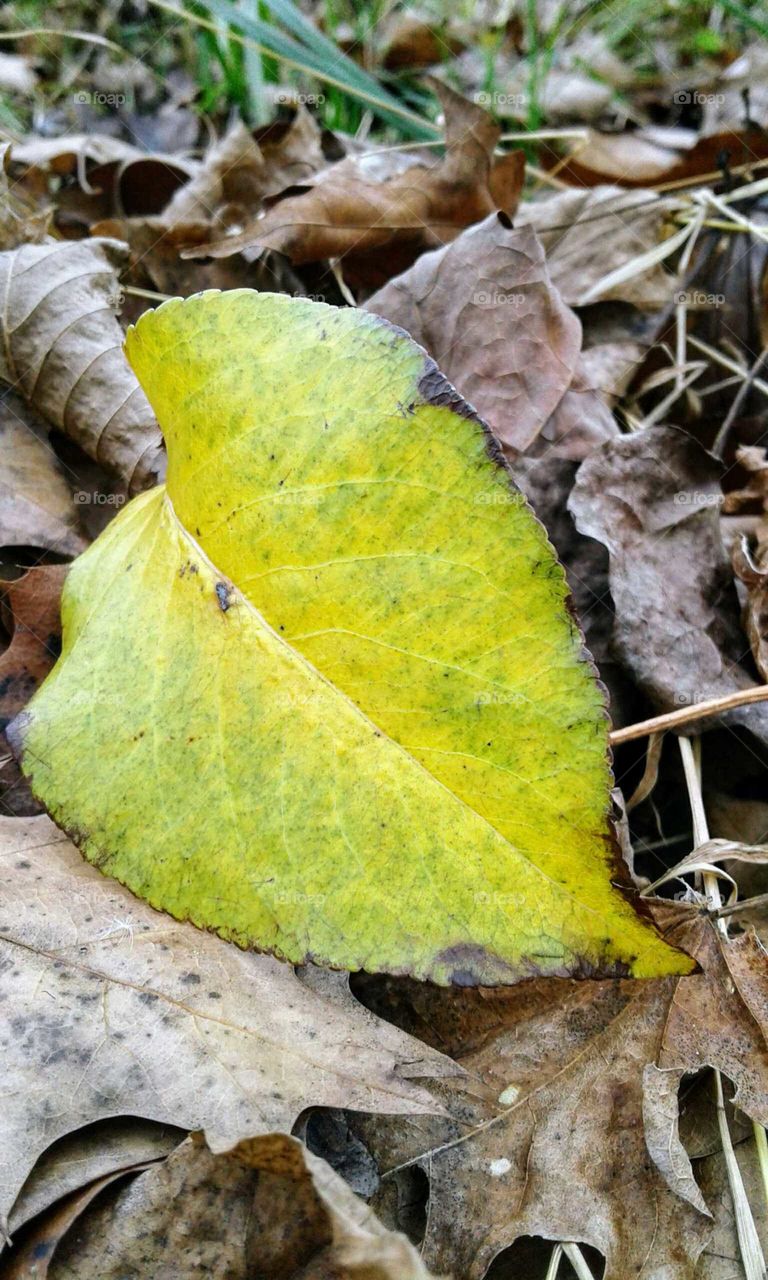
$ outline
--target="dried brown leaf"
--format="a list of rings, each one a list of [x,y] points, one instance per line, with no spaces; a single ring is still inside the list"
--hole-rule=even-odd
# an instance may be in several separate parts
[[[594,186],[609,181],[628,188],[686,180],[722,170],[723,156],[734,166],[768,158],[768,136],[760,126],[750,124],[738,130],[730,129],[699,138],[691,131],[672,128],[664,130],[650,127],[617,133],[604,133],[591,129],[586,143],[578,144],[568,162],[558,169],[558,177],[577,186]]]
[[[249,264],[238,254],[224,260],[204,262],[191,262],[183,260],[180,255],[185,248],[207,242],[211,232],[210,223],[175,223],[169,226],[163,217],[107,219],[92,225],[92,235],[117,239],[129,245],[130,259],[122,279],[136,287],[153,290],[167,296],[188,296],[206,289],[227,289],[244,287],[277,289],[282,281],[275,270],[260,269],[262,264]]]
[[[438,1105],[428,1093],[403,1077],[402,1066],[418,1061],[421,1076],[455,1073],[455,1065],[371,1016],[307,989],[288,966],[268,957],[245,952],[206,933],[157,913],[83,862],[78,852],[46,817],[1,820],[0,851],[4,889],[0,923],[5,959],[2,975],[6,1142],[0,1190],[0,1212],[6,1216],[38,1155],[57,1138],[105,1116],[130,1113],[188,1129],[204,1129],[213,1150],[224,1150],[246,1137],[276,1130],[289,1131],[299,1111],[311,1104],[387,1110],[396,1113],[432,1111]]]
[[[9,1219],[9,1229],[12,1236],[26,1223],[74,1193],[82,1190],[98,1180],[164,1158],[187,1136],[183,1130],[130,1116],[112,1118],[85,1127],[53,1143],[40,1157],[18,1196]]]
[[[501,158],[495,178],[492,173],[492,156],[500,129],[485,110],[435,81],[446,116],[446,155],[429,166],[411,166],[382,182],[362,180],[359,171],[338,164],[306,191],[277,200],[262,218],[250,222],[242,232],[185,252],[187,257],[226,256],[235,252],[269,248],[287,255],[295,265],[343,257],[345,278],[377,285],[406,269],[422,251],[451,242],[465,227],[488,216],[503,198],[506,213],[514,212],[522,184],[524,163],[521,151]]]
[[[187,185],[180,189],[163,212],[163,220],[170,224],[202,222],[213,220],[223,205],[235,205],[250,213],[257,211],[266,197],[278,194],[284,188],[307,181],[325,165],[319,126],[304,106],[300,106],[289,124],[283,128],[274,124],[259,132],[260,142],[241,121],[236,122],[205,156],[198,172]]]
[[[678,199],[660,197],[653,191],[637,190],[628,192],[611,185],[600,185],[592,189],[562,191],[536,202],[522,203],[516,219],[518,225],[531,224],[543,244],[551,280],[568,304],[575,305],[596,284],[614,270],[654,248],[663,238],[664,224],[678,206]],[[607,289],[599,295],[601,301],[614,300],[629,302],[640,308],[660,308],[669,302],[677,277],[663,264],[659,264]]]
[[[0,286],[5,302],[0,320],[3,336],[0,377],[23,394],[34,409],[76,441],[86,453],[121,477],[133,493],[156,483],[164,468],[164,446],[153,412],[122,352],[122,331],[116,317],[120,296],[119,271],[124,267],[128,251],[116,241],[94,239],[82,242],[52,241],[0,254]]]
[[[437,1119],[394,1125],[381,1119],[359,1120],[356,1127],[384,1170],[384,1187],[418,1164],[430,1180],[429,1214],[423,1254],[428,1266],[479,1280],[495,1256],[521,1236],[584,1241],[606,1256],[605,1280],[693,1279],[698,1257],[712,1233],[712,1220],[691,1175],[690,1161],[679,1139],[676,1089],[684,1073],[716,1066],[736,1084],[735,1104],[763,1123],[768,1116],[767,958],[751,934],[723,943],[710,921],[682,904],[655,902],[657,921],[667,934],[697,957],[703,971],[683,980],[578,984],[560,980],[537,981],[511,992],[436,994],[428,989],[380,984],[370,1005],[457,1057],[469,1072],[469,1086],[447,1086],[455,1123]]]
[[[581,344],[581,326],[575,314],[565,306],[549,278],[542,248],[532,228],[512,229],[508,220],[493,214],[443,248],[421,256],[407,272],[388,283],[367,302],[365,307],[407,330],[429,352],[462,394],[475,406],[504,444],[522,450],[533,441],[573,381]]]
[[[74,556],[84,550],[87,542],[80,528],[71,490],[65,479],[61,465],[49,443],[46,424],[25,401],[9,389],[0,398],[0,546],[28,546],[66,556]]]
[[[732,572],[720,538],[719,515],[721,503],[720,464],[684,432],[670,428],[651,428],[605,443],[582,463],[569,504],[580,532],[603,543],[610,555],[609,583],[616,613],[612,640],[614,652],[641,689],[664,712],[752,686],[756,682],[744,663],[749,653],[741,626]],[[768,730],[768,714],[758,705],[727,712],[727,723],[743,724],[760,736]]]
[[[743,615],[745,629],[756,665],[764,680],[768,683],[768,565],[763,567],[753,559],[746,537],[735,547],[733,555],[733,565],[735,573],[746,589],[747,597]]]
[[[120,1280],[127,1275],[153,1276],[153,1280],[355,1280],[428,1280],[428,1274],[411,1244],[403,1236],[387,1230],[324,1161],[310,1154],[297,1140],[280,1134],[243,1142],[227,1154],[213,1155],[195,1135],[186,1140],[164,1162],[147,1170],[84,1214],[74,1231],[58,1247],[46,1274],[53,1280]]]

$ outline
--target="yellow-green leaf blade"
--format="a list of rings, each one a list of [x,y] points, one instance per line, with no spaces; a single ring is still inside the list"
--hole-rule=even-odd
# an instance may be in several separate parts
[[[168,490],[133,503],[73,569],[67,586],[64,658],[34,703],[24,735],[25,767],[55,818],[75,832],[89,857],[158,907],[294,960],[413,973],[440,981],[505,982],[532,972],[630,971],[642,977],[690,968],[613,887],[606,730],[600,692],[565,607],[566,584],[542,530],[488,452],[488,435],[428,366],[415,344],[374,317],[238,290],[167,305],[142,319],[129,338],[128,354],[162,424],[169,450]]]

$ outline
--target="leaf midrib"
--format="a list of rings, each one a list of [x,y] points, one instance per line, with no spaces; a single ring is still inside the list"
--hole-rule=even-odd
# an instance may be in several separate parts
[[[275,629],[264,615],[245,595],[237,583],[232,582],[238,598],[270,636],[314,677],[321,681],[379,736],[385,739],[432,783],[437,785],[455,802],[471,813],[500,839],[558,893],[570,899],[581,908],[600,920],[604,920],[604,914],[574,894],[572,890],[550,876],[522,849],[515,845],[486,817],[450,788],[377,723],[342,689],[317,668],[301,651],[296,649]],[[178,517],[166,487],[163,494],[163,502],[173,523],[184,538],[189,542],[213,575],[232,581],[216,565]]]

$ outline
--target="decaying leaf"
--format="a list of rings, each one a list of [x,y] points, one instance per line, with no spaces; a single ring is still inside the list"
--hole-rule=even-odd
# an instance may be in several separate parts
[[[721,464],[683,432],[669,428],[651,428],[607,442],[582,463],[569,505],[581,532],[605,544],[610,556],[609,582],[616,613],[613,635],[614,651],[641,688],[664,711],[752,686],[756,681],[744,664],[748,655],[739,615],[731,568],[722,544],[719,525]],[[743,724],[756,734],[765,734],[768,718],[761,705],[727,712],[728,722]]]
[[[135,492],[157,482],[165,464],[162,439],[148,403],[121,351],[122,332],[116,318],[120,291],[118,272],[126,263],[126,249],[116,241],[94,239],[82,242],[52,241],[38,245],[26,245],[0,255],[0,285],[4,300],[0,324],[3,335],[0,377],[24,395],[34,409],[76,441],[87,454],[116,473]]]
[[[329,1166],[289,1136],[273,1135],[244,1142],[226,1154],[213,1155],[194,1134],[162,1162],[146,1170],[78,1217],[77,1226],[59,1245],[48,1264],[48,1280],[121,1280],[131,1274],[181,1280],[361,1280],[428,1280],[428,1274],[407,1237],[387,1230]]]
[[[456,1120],[426,1119],[418,1124],[361,1118],[352,1122],[384,1170],[379,1206],[415,1163],[429,1178],[429,1213],[422,1253],[427,1266],[473,1280],[480,1280],[494,1257],[522,1235],[585,1241],[606,1257],[605,1280],[694,1279],[698,1257],[711,1235],[713,1222],[691,1175],[690,1162],[679,1140],[676,1092],[683,1075],[709,1065],[719,1069],[736,1084],[735,1104],[762,1123],[768,1118],[768,1068],[765,954],[750,933],[723,943],[711,923],[685,904],[654,903],[654,911],[664,932],[695,954],[703,972],[678,980],[578,984],[544,979],[504,993],[442,993],[412,984],[409,989],[374,991],[371,1006],[453,1055],[467,1068],[470,1086],[450,1085],[448,1103]]]
[[[59,656],[61,645],[60,596],[68,565],[43,565],[34,567],[18,580],[6,582],[0,581],[0,613],[11,636],[9,647],[0,656],[0,813],[15,815],[38,813],[42,808],[32,798],[9,748],[5,735],[5,727],[27,703]]]
[[[422,250],[452,241],[464,227],[479,221],[499,207],[513,214],[523,182],[524,153],[515,151],[493,163],[493,150],[501,131],[488,112],[435,81],[446,115],[446,155],[430,166],[411,166],[382,182],[364,182],[359,171],[348,172],[336,165],[306,191],[277,200],[264,216],[251,222],[243,231],[184,252],[187,257],[226,256],[238,251],[270,248],[288,256],[295,265],[344,256],[345,276],[378,285],[409,266]]]
[[[210,150],[197,173],[187,185],[178,191],[163,213],[163,220],[170,224],[210,221],[226,205],[234,205],[245,211],[255,212],[266,197],[276,195],[285,188],[308,181],[325,163],[319,126],[304,106],[300,106],[287,126],[272,125],[259,132],[260,141],[238,120]]]
[[[0,1220],[5,1220],[38,1155],[58,1138],[107,1115],[134,1114],[187,1129],[204,1129],[212,1150],[225,1150],[241,1139],[276,1130],[287,1132],[303,1107],[317,1103],[406,1113],[433,1109],[438,1104],[405,1076],[452,1073],[456,1066],[367,1013],[311,991],[287,967],[267,957],[246,954],[202,932],[159,915],[89,867],[47,817],[0,821],[0,855],[4,888],[0,920],[4,961],[2,968],[5,1148],[0,1185]]]
[[[440,982],[498,984],[534,974],[688,972],[689,958],[671,950],[614,886],[626,878],[614,854],[603,697],[566,606],[567,585],[545,536],[505,469],[495,440],[416,344],[376,316],[271,294],[236,291],[168,303],[143,317],[127,339],[128,355],[161,420],[171,459],[168,485],[131,502],[74,567],[65,590],[63,659],[9,733],[36,794],[92,861],[153,904],[242,944],[334,967],[411,973]]]
[[[0,398],[0,546],[28,546],[66,556],[74,556],[84,550],[87,542],[79,526],[71,490],[66,481],[56,455],[48,442],[48,431],[42,419],[14,392],[7,390]]]
[[[405,329],[426,348],[461,393],[480,411],[502,443],[523,450],[533,441],[573,381],[581,345],[581,325],[551,285],[540,242],[531,228],[512,230],[508,218],[493,215],[467,230],[446,247],[421,256],[409,271],[387,284],[367,302],[366,308]]]
[[[23,1186],[13,1206],[7,1225],[12,1237],[29,1221],[103,1178],[123,1174],[137,1166],[157,1161],[168,1155],[187,1136],[182,1129],[133,1116],[113,1117],[76,1130],[55,1142],[43,1152]]]

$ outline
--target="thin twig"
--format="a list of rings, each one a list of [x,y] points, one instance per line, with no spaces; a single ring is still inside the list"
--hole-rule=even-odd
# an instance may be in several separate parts
[[[711,448],[711,452],[718,458],[722,458],[729,432],[757,376],[760,372],[768,354],[768,348],[764,348],[759,354],[742,382],[720,427]]]
[[[611,732],[609,736],[611,745],[615,746],[630,741],[642,738],[652,734],[682,727],[741,706],[768,701],[768,685],[762,685],[707,700],[673,712],[665,713]]]

